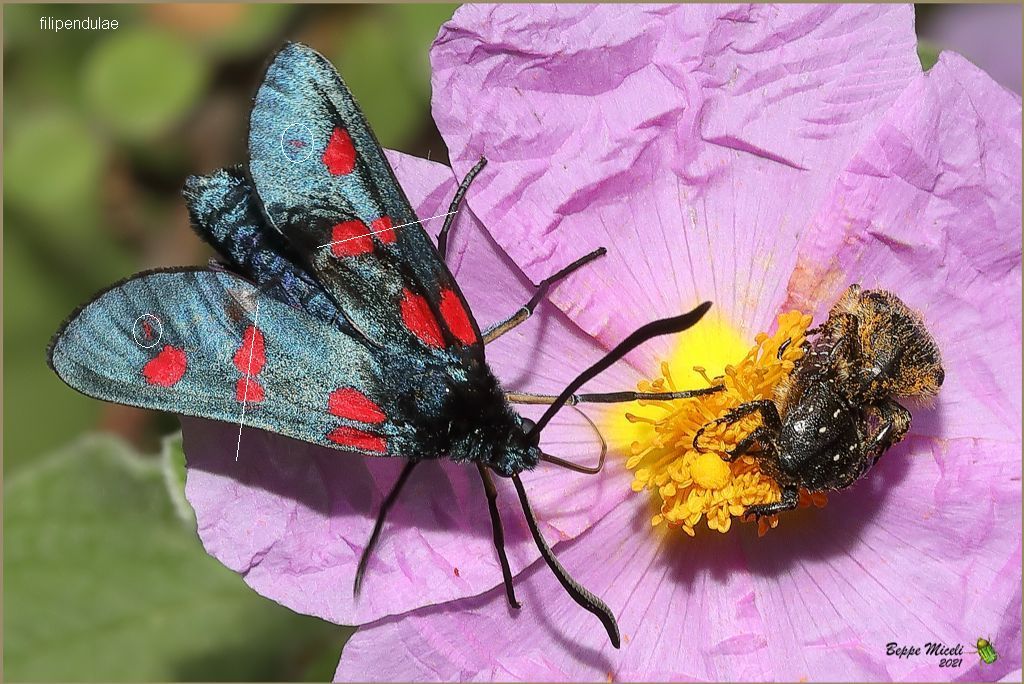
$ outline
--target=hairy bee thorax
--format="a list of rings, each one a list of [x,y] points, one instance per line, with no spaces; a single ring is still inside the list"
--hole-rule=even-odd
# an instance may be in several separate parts
[[[842,359],[858,395],[868,402],[876,402],[888,397],[917,398],[926,399],[935,397],[944,379],[944,373],[938,348],[919,314],[907,307],[896,295],[884,290],[863,290],[857,285],[851,285],[833,308],[825,327],[833,338],[855,334],[859,349],[854,356]],[[851,318],[856,320],[855,329],[849,330]]]

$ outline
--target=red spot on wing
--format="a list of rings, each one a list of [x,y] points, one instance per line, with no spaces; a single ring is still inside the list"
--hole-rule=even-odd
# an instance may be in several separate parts
[[[243,374],[256,375],[261,372],[266,362],[264,334],[254,326],[250,325],[244,332],[242,344],[233,357],[234,366]]]
[[[345,175],[350,173],[354,170],[356,157],[356,153],[349,134],[345,129],[335,127],[321,160],[332,175]]]
[[[441,299],[440,310],[446,324],[453,334],[462,342],[467,345],[475,343],[477,339],[472,323],[466,310],[457,294],[452,289],[443,289]]]
[[[236,398],[238,402],[258,403],[265,400],[265,392],[261,385],[254,377],[246,376],[237,380],[236,389]]]
[[[340,388],[331,393],[328,403],[328,409],[331,414],[343,418],[366,423],[379,423],[386,420],[386,416],[377,404],[362,393],[353,388]]]
[[[372,230],[381,241],[388,244],[396,242],[396,235],[393,227],[392,220],[389,216],[385,215],[373,221],[371,225]]]
[[[166,387],[172,387],[182,378],[187,368],[187,359],[183,349],[168,345],[160,351],[158,355],[144,365],[142,372],[148,384]]]
[[[332,254],[337,257],[352,256],[372,252],[373,244],[369,232],[364,223],[358,220],[352,220],[337,224],[332,228],[331,248]]]
[[[403,298],[400,305],[402,319],[407,328],[426,344],[439,348],[443,347],[443,340],[440,327],[432,312],[426,299],[412,292],[406,288],[403,292]]]
[[[364,431],[349,427],[339,427],[334,429],[327,435],[327,439],[337,444],[367,451],[378,452],[382,453],[386,452],[386,443],[384,438]]]

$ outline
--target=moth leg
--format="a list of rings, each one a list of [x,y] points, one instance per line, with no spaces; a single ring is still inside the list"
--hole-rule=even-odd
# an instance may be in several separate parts
[[[872,464],[873,466],[891,446],[903,440],[909,430],[912,418],[910,411],[894,400],[887,400],[879,405],[875,410],[881,419],[881,425],[878,431],[868,439],[867,448],[867,453],[874,453]]]
[[[445,261],[447,246],[447,242],[448,234],[454,222],[458,210],[471,184],[475,178],[484,167],[488,161],[482,156],[479,161],[469,171],[458,188],[449,207],[444,223],[438,237],[437,248],[439,254],[442,261]]]
[[[392,489],[383,502],[369,540],[361,556],[355,577],[353,591],[354,596],[359,597],[364,574],[371,554],[379,539],[385,518],[418,461],[408,461],[401,472],[398,479]]]
[[[570,398],[566,405],[572,406],[582,403],[623,403],[642,400],[656,401],[665,400],[685,399],[712,394],[723,390],[725,386],[718,385],[711,387],[685,391],[665,392],[636,392],[630,391],[606,393],[592,393],[574,394]],[[554,395],[544,395],[529,393],[511,392],[506,394],[506,398],[510,403],[523,404],[552,404],[558,397]]]
[[[584,256],[552,275],[541,281],[529,302],[508,318],[493,325],[483,332],[483,342],[487,344],[526,321],[533,313],[538,304],[547,294],[551,286],[593,260],[605,254],[607,250],[602,247]]]
[[[522,607],[516,598],[514,590],[512,574],[505,550],[503,527],[497,506],[497,491],[492,478],[486,467],[478,463],[477,465],[487,498],[492,524],[493,542],[498,555],[502,571],[507,600],[510,606],[517,609]]]
[[[758,519],[765,516],[775,515],[781,512],[796,509],[799,503],[799,489],[795,486],[783,487],[781,494],[781,500],[777,502],[765,504],[758,504],[747,507],[744,513],[745,516],[753,515]]]

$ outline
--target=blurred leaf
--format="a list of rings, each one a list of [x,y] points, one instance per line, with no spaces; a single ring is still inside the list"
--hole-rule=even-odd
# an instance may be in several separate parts
[[[927,40],[919,40],[917,50],[919,59],[924,71],[928,71],[937,63],[941,50],[939,46]]]
[[[97,46],[89,58],[83,73],[84,98],[96,115],[117,133],[131,139],[139,139],[156,135],[182,119],[197,102],[208,79],[208,66],[203,58],[182,39],[163,31],[147,28],[119,32]]]
[[[7,479],[4,486],[5,632],[4,664],[6,679],[26,681],[122,681],[295,679],[327,649],[340,653],[344,630],[295,614],[254,594],[236,575],[205,554],[192,529],[185,525],[168,496],[160,460],[142,458],[110,436],[90,435]]]
[[[34,260],[11,221],[5,221],[3,289],[4,311],[4,375],[3,393],[5,428],[3,435],[3,470],[9,476],[39,454],[69,440],[94,423],[100,409],[100,403],[69,390],[47,366],[45,353],[49,338],[76,304],[80,295],[67,286],[67,282],[34,265]]]
[[[161,470],[168,497],[178,517],[190,528],[194,528],[196,524],[195,514],[188,502],[185,495],[186,473],[186,462],[181,435],[177,434],[165,437],[160,459]]]
[[[23,50],[5,65],[5,91],[15,94],[4,104],[5,125],[10,130],[20,122],[17,116],[49,109],[76,111],[81,104],[78,84],[81,59],[81,53],[66,46],[53,50],[40,50],[34,45],[29,49]]]
[[[418,133],[419,124],[429,110],[429,98],[424,96],[422,89],[416,82],[423,75],[410,60],[411,51],[402,46],[402,37],[397,35],[397,28],[390,13],[375,9],[361,13],[347,23],[345,32],[338,38],[339,48],[332,60],[358,101],[381,144],[386,147],[401,147]]]
[[[11,50],[19,48],[29,42],[29,34],[26,29],[34,20],[38,28],[39,15],[36,6],[24,4],[12,4],[3,6],[3,32],[5,53]]]
[[[94,133],[69,114],[53,111],[28,119],[8,136],[4,167],[5,199],[39,216],[53,219],[66,216],[73,212],[81,219],[83,214],[94,213],[100,173],[105,161],[103,148]]]
[[[214,40],[209,40],[209,48],[213,53],[223,56],[234,56],[250,54],[263,49],[274,36],[283,31],[285,25],[295,8],[289,5],[269,4],[253,4],[251,5],[242,5],[246,11],[238,22],[232,25]]]
[[[388,9],[394,18],[396,29],[402,38],[395,42],[407,52],[407,58],[415,70],[414,87],[418,88],[422,96],[430,100],[430,77],[429,50],[439,31],[442,24],[450,20],[459,5],[455,4],[416,3],[390,6]]]
[[[312,653],[298,679],[305,682],[332,682],[340,660],[340,648],[355,631],[355,628],[341,628],[347,630],[339,642],[339,648],[335,649],[329,648],[322,648],[317,652]]]
[[[295,10],[293,6],[282,4],[239,4],[215,3],[211,4],[184,3],[180,4],[155,4],[147,7],[147,12],[154,23],[179,33],[198,43],[210,54],[226,57],[245,55],[261,50],[274,35],[283,31],[285,23]]]

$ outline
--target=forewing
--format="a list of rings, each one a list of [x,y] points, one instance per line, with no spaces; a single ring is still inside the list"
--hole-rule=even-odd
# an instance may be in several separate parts
[[[417,219],[380,146],[344,82],[326,59],[303,44],[288,44],[276,55],[256,96],[250,122],[250,173],[267,218],[285,237],[308,268],[342,308],[346,318],[373,343],[397,347],[422,354],[459,348],[483,357],[479,330],[456,284]]]
[[[63,381],[80,392],[107,401],[213,419],[265,429],[319,445],[356,451],[369,455],[415,457],[415,438],[404,420],[394,421],[396,408],[382,388],[382,369],[372,349],[359,339],[262,293],[254,284],[227,272],[196,269],[148,272],[111,287],[71,316],[50,345],[50,364]]]

